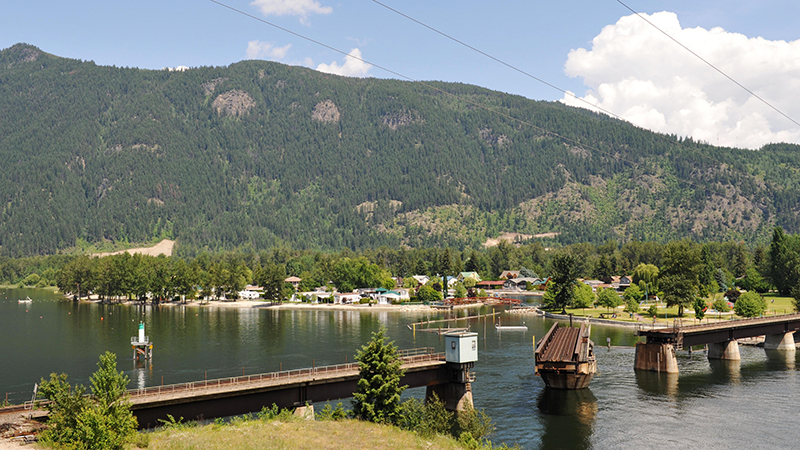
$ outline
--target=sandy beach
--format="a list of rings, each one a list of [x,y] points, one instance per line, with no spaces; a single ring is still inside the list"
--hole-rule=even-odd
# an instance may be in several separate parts
[[[314,304],[298,302],[285,302],[278,304],[274,304],[268,301],[258,300],[212,300],[202,302],[195,300],[184,303],[180,302],[165,302],[160,304],[161,306],[174,307],[180,306],[198,308],[263,308],[283,310],[326,310],[349,311],[375,311],[424,312],[441,311],[442,309],[425,305],[415,304],[411,305],[405,304],[401,305],[375,304],[341,304],[319,303]],[[483,306],[483,302],[469,305],[455,305],[453,309],[465,309]],[[130,301],[124,301],[116,304],[131,305],[138,305],[138,302]],[[97,299],[83,300],[84,302],[99,303]]]

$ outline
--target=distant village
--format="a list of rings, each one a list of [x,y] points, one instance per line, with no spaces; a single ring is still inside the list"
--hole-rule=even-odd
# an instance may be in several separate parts
[[[379,288],[360,288],[350,292],[339,292],[327,286],[321,286],[311,291],[298,291],[302,278],[294,276],[287,277],[284,281],[293,286],[295,292],[288,302],[329,303],[341,305],[370,303],[380,305],[398,304],[411,301],[415,296],[420,287],[440,282],[441,278],[432,278],[426,275],[414,275],[409,278],[414,281],[398,277],[393,277],[396,287],[392,289]],[[519,270],[507,270],[502,272],[498,280],[482,280],[477,272],[461,272],[456,276],[447,276],[447,296],[443,288],[441,292],[445,299],[456,297],[458,284],[471,287],[467,291],[470,297],[499,297],[510,294],[526,294],[534,296],[541,296],[550,278],[522,277]],[[607,287],[619,292],[623,291],[631,285],[631,278],[627,276],[613,276],[603,280],[581,279],[579,281],[591,287],[593,292]],[[248,285],[243,290],[238,292],[239,298],[243,300],[257,300],[263,298],[263,287]]]

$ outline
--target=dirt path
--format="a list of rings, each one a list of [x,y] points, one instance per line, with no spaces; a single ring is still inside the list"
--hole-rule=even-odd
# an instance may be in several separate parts
[[[128,249],[115,252],[101,253],[95,254],[94,256],[102,257],[120,254],[127,252],[131,254],[137,253],[150,256],[156,256],[163,254],[166,256],[172,256],[175,241],[165,239],[154,246]]]

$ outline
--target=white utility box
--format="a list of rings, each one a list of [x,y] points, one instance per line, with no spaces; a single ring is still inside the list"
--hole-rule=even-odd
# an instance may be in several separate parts
[[[476,362],[478,359],[478,334],[474,332],[454,332],[445,334],[445,343],[446,347],[445,354],[447,362],[460,363],[465,363]]]

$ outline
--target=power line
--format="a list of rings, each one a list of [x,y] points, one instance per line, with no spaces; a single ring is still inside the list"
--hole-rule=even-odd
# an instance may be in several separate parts
[[[354,56],[342,50],[280,26],[261,18],[223,3],[217,0],[209,0],[212,2],[235,12],[285,32],[333,51],[365,63],[409,81],[419,84],[431,90],[451,97],[468,104],[526,126],[536,129],[545,134],[553,136],[567,143],[605,155],[615,160],[637,167],[642,168],[641,164],[621,157],[617,154],[599,149],[599,148],[587,145],[575,140],[538,126],[528,121],[520,119],[502,111],[491,108],[469,99],[460,97],[455,94],[439,88],[428,83],[421,81],[359,57]],[[708,193],[712,192],[688,180],[685,183]],[[666,136],[656,133],[671,144],[676,144],[682,147],[681,143],[666,139]],[[435,31],[433,28],[404,15],[414,21]],[[612,113],[607,113],[628,123],[631,123]],[[481,53],[497,61],[501,61],[482,52]],[[713,161],[717,161],[706,155],[702,155]],[[510,64],[502,63],[508,66],[514,68]],[[556,89],[560,90],[558,87],[552,86]],[[458,42],[458,40],[450,38]]]
[[[612,112],[599,107],[575,95],[524,71],[511,64],[501,60],[431,26],[383,3],[377,0],[371,0],[375,3],[438,34],[443,36],[482,55],[508,67],[567,95],[571,95],[575,98],[613,117],[636,126],[634,123]],[[673,144],[688,150],[690,149],[678,141],[674,141],[670,139],[665,135],[660,133],[655,134],[664,141]],[[717,163],[723,166],[723,162],[706,154],[701,155],[709,160]],[[709,189],[700,186],[687,180],[687,183],[696,188],[704,191],[710,193]],[[620,158],[621,160],[638,167],[641,167],[634,162]],[[594,150],[609,155],[609,153],[598,150],[591,147],[583,146],[585,148]]]
[[[421,85],[439,93],[450,96],[458,100],[484,110],[538,130],[542,132],[556,137],[562,140],[583,148],[605,154],[615,159],[621,160],[636,165],[631,161],[627,161],[609,152],[605,152],[599,149],[583,144],[578,141],[559,134],[555,132],[545,129],[525,120],[517,118],[499,110],[488,107],[470,99],[461,97],[445,90],[436,87],[428,83],[418,80],[369,61],[359,57],[354,56],[344,51],[319,41],[275,24],[266,20],[228,5],[217,0],[210,0],[210,1],[235,12],[303,39],[328,49],[370,65],[404,79]]]
[[[586,104],[593,108],[601,111],[613,117],[627,121],[622,117],[615,114],[576,95],[534,75],[481,50],[446,33],[439,30],[381,2],[377,0],[371,0],[375,3],[432,31],[474,51],[507,67],[539,82],[549,87]]]
[[[796,125],[800,126],[800,123],[780,110],[724,72],[720,69],[708,61],[663,30],[626,4],[620,0],[616,0],[617,2],[630,11],[671,40],[707,65],[716,71],[748,93]]]

